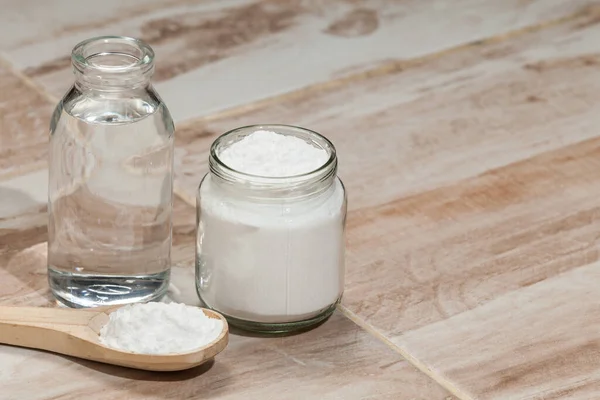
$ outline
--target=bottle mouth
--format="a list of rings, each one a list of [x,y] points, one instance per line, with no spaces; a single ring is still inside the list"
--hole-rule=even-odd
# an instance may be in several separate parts
[[[150,46],[144,42],[135,38],[120,36],[105,36],[88,39],[76,45],[72,52],[72,63],[76,71],[80,73],[92,76],[103,77],[109,75],[115,76],[127,74],[146,75],[153,70],[154,52]]]

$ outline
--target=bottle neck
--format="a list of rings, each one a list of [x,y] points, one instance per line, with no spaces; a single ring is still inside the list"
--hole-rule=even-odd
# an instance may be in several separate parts
[[[82,92],[96,91],[109,93],[114,92],[123,92],[135,90],[142,90],[150,87],[151,74],[140,76],[136,74],[129,76],[115,76],[103,74],[91,74],[75,70],[75,86]]]
[[[119,92],[148,87],[154,70],[154,53],[148,45],[139,40],[125,37],[101,37],[87,40],[77,45],[72,52],[72,63],[76,79],[75,84],[78,89],[82,91],[94,90],[108,92]]]

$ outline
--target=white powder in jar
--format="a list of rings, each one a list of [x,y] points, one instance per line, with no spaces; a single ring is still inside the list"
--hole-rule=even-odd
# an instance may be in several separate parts
[[[287,136],[269,131],[257,130],[240,141],[224,149],[219,155],[220,160],[226,165],[235,170],[249,174],[268,177],[284,177],[298,175],[314,171],[326,163],[329,157],[325,150],[310,145],[301,139],[291,136]]]
[[[338,301],[343,291],[344,281],[344,250],[345,194],[341,182],[336,177],[328,188],[314,196],[298,199],[251,199],[232,190],[225,190],[215,177],[209,174],[200,186],[200,214],[198,232],[198,290],[202,299],[208,306],[229,316],[244,320],[263,323],[283,323],[300,321],[315,317]],[[298,138],[267,131],[257,131],[224,149],[218,156],[227,166],[241,172],[270,177],[292,176],[311,172],[323,166],[329,160],[329,153]]]
[[[105,346],[134,353],[162,355],[166,354],[191,352],[208,344],[218,338],[223,329],[223,322],[219,319],[208,318],[200,308],[177,303],[165,303],[152,302],[128,305],[120,308],[110,314],[108,323],[103,326],[100,332],[100,340]]]

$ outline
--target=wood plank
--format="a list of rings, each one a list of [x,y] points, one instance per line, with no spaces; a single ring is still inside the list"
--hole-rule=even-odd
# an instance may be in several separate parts
[[[596,193],[600,183],[597,171],[600,166],[600,138],[594,138],[510,165],[455,184],[354,213],[349,231],[352,262],[369,268],[369,274],[354,272],[350,274],[345,305],[375,326],[406,352],[464,393],[476,399],[590,398],[589,394],[600,389],[600,370],[594,348],[600,339],[600,321],[591,317],[600,299],[593,278],[587,288],[581,285],[582,276],[599,273],[600,215]],[[580,347],[574,347],[572,339],[576,337]],[[428,336],[434,328],[439,335]]]
[[[337,312],[329,321],[313,331],[301,335],[284,338],[266,338],[232,335],[230,345],[214,363],[188,371],[166,375],[109,366],[26,349],[0,346],[0,364],[3,372],[0,376],[0,400],[21,398],[31,400],[88,398],[93,399],[187,399],[217,396],[222,399],[247,398],[270,398],[275,392],[280,399],[317,398],[321,399],[358,398],[389,400],[406,399],[450,400],[455,399],[434,381],[418,371],[394,351]],[[46,174],[39,172],[0,183],[0,189],[12,187],[11,196],[2,200],[12,205],[0,214],[0,304],[18,305],[55,306],[46,284],[46,210],[34,188],[43,185]],[[193,256],[195,209],[177,199],[175,204],[174,227],[174,254],[173,283],[165,300],[199,304],[194,285]],[[32,380],[39,383],[36,387],[29,385]],[[16,188],[22,188],[21,194],[16,196]]]
[[[600,181],[595,172],[600,165],[600,139],[595,138],[491,171],[458,183],[352,213],[349,222],[349,263],[368,269],[369,274],[362,274],[352,266],[349,273],[345,303],[351,310],[375,325],[393,339],[409,331],[467,311],[499,296],[595,261],[599,256],[597,248],[600,212],[593,194]]]
[[[101,4],[83,1],[74,6],[66,6],[66,0],[55,0],[33,5],[31,0],[16,3],[3,0],[0,18],[0,49],[19,68],[60,98],[73,79],[68,59],[72,47],[81,39],[104,34],[122,34],[139,37],[153,45],[157,53],[156,87],[169,106],[177,121],[199,116],[373,68],[391,60],[413,58],[577,13],[596,3],[592,0],[550,0],[526,1],[462,0],[449,3],[443,0],[357,0],[233,0],[214,2],[137,0],[120,5],[113,0]],[[31,18],[32,10],[44,17]]]
[[[331,139],[337,147],[340,163],[340,173],[350,193],[349,208],[353,210],[385,203],[405,196],[443,186],[534,155],[596,136],[600,120],[593,101],[600,88],[596,70],[600,60],[596,52],[596,36],[600,29],[595,19],[600,11],[596,10],[589,16],[549,29],[517,36],[513,39],[485,45],[473,45],[463,51],[415,63],[399,64],[392,73],[317,92],[310,92],[229,117],[201,120],[181,125],[177,133],[177,184],[188,199],[192,200],[201,178],[207,171],[208,151],[211,143],[219,134],[239,126],[269,123],[295,124],[317,130]]]
[[[48,136],[50,119],[54,106],[34,89],[0,63],[0,180],[24,172],[43,167],[47,161]]]
[[[349,193],[347,280],[344,304],[358,318],[381,333],[468,398],[486,399],[589,398],[588,394],[600,389],[596,364],[590,364],[587,349],[592,349],[600,334],[589,307],[571,306],[565,330],[556,313],[544,313],[544,295],[534,292],[540,308],[529,308],[526,291],[598,260],[600,210],[597,204],[600,162],[599,116],[595,109],[600,86],[597,71],[600,60],[595,42],[600,35],[600,19],[597,13],[551,28],[492,43],[476,46],[440,58],[398,68],[394,74],[370,78],[355,85],[300,95],[283,102],[229,118],[206,121],[180,129],[178,183],[190,199],[206,167],[207,150],[217,134],[235,126],[273,121],[303,125],[325,133],[335,143],[340,155],[340,171]],[[578,320],[591,324],[579,349],[570,346],[569,340],[580,327]],[[587,288],[578,297],[570,288],[563,301],[598,303]],[[570,362],[548,362],[550,352],[559,359],[563,352]],[[532,321],[536,325],[522,338],[519,329]],[[445,321],[463,316],[473,327]],[[504,304],[490,307],[502,316],[485,315],[487,304]],[[505,357],[496,369],[494,362],[498,350]],[[452,355],[452,350],[464,337],[465,343],[458,346],[460,356]],[[439,343],[429,353],[428,348],[444,330]],[[528,352],[544,347],[547,352],[534,356]],[[483,330],[479,320],[494,324]],[[565,288],[578,286],[565,278]],[[495,349],[501,331],[504,338]],[[564,374],[565,379],[546,379]],[[513,315],[519,322],[508,323]],[[420,332],[427,334],[421,343]]]
[[[600,387],[600,336],[599,332],[600,298],[597,287],[600,276],[600,264],[596,262],[567,272],[497,298],[481,307],[411,332],[400,339],[401,345],[410,348],[411,355],[426,363],[438,374],[459,383],[461,389],[470,399],[597,399]]]

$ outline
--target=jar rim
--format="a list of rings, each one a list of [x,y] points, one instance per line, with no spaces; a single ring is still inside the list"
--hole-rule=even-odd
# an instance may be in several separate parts
[[[155,54],[152,48],[145,42],[136,38],[124,36],[100,36],[84,40],[76,45],[73,49],[71,56],[72,63],[75,69],[80,73],[91,72],[106,74],[128,74],[136,72],[143,74],[153,69]],[[132,62],[121,65],[105,65],[91,61],[99,56],[116,55],[127,56],[131,58]]]
[[[309,129],[293,125],[279,124],[259,124],[239,127],[226,132],[219,136],[210,147],[209,164],[211,172],[224,179],[230,178],[248,183],[269,186],[292,185],[323,180],[333,175],[337,172],[337,157],[336,150],[332,142],[324,136],[317,132]],[[291,135],[305,139],[310,139],[311,142],[327,152],[329,156],[327,161],[316,169],[300,174],[288,176],[267,176],[252,174],[237,170],[224,163],[219,157],[219,153],[221,148],[229,138],[242,138],[260,130],[266,130],[285,135]]]

